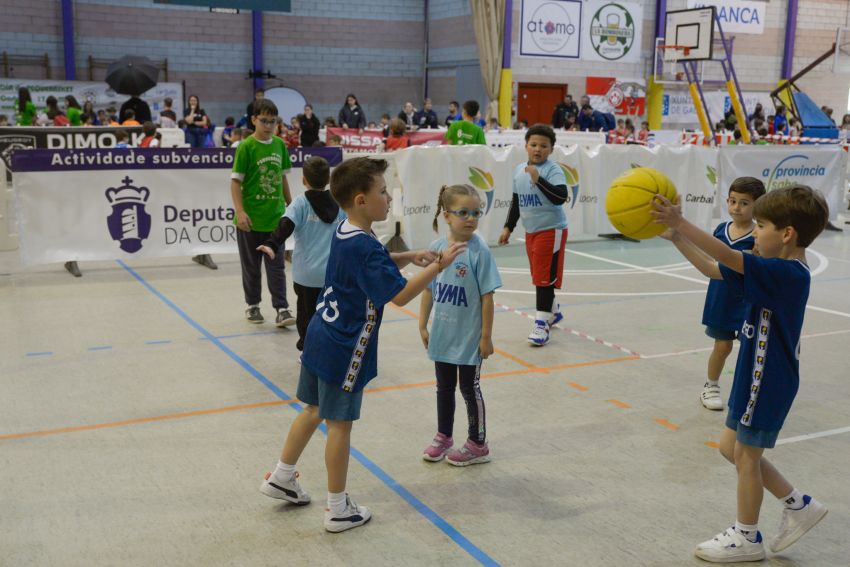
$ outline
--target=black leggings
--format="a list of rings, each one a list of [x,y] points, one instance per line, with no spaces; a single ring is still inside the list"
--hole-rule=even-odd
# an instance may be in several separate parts
[[[485,407],[480,388],[480,365],[458,365],[440,362],[435,362],[437,383],[438,431],[448,437],[452,437],[455,408],[455,390],[459,377],[460,385],[460,390],[466,405],[469,424],[468,438],[480,445],[486,441],[485,413]]]
[[[298,332],[299,338],[296,345],[297,350],[303,351],[304,340],[309,322],[316,311],[316,306],[318,298],[322,291],[322,288],[307,287],[294,282],[293,284],[297,299],[296,327]]]

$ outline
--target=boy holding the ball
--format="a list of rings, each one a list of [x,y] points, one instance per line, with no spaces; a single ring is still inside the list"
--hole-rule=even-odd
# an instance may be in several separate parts
[[[663,197],[657,197],[655,220],[670,227],[667,235],[694,266],[714,279],[723,279],[733,292],[741,294],[746,302],[745,317],[740,336],[741,345],[728,405],[729,410],[720,442],[720,453],[737,467],[737,519],[734,525],[696,547],[695,554],[703,560],[714,562],[757,561],[765,557],[764,545],[757,525],[765,488],[782,501],[784,508],[779,528],[769,544],[774,553],[791,546],[827,514],[826,506],[793,487],[763,455],[765,449],[773,447],[799,387],[799,348],[803,319],[810,288],[810,275],[805,250],[827,224],[829,214],[826,202],[821,194],[803,184],[771,191],[756,201],[753,212],[757,222],[753,234],[760,256],[733,249],[683,218],[680,206]]]
[[[536,124],[527,130],[525,135],[528,163],[518,165],[514,173],[512,202],[504,228],[499,239],[499,245],[506,245],[517,223],[521,218],[526,231],[526,247],[533,283],[536,288],[536,312],[535,325],[527,340],[534,346],[543,346],[548,343],[550,327],[563,319],[559,306],[555,304],[555,290],[561,288],[565,245],[567,237],[567,219],[562,205],[566,202],[568,193],[565,174],[560,166],[547,159],[553,150],[556,139],[553,129],[548,125]]]

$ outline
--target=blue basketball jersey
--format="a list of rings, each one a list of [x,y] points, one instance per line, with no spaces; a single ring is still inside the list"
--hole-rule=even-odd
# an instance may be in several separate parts
[[[720,266],[723,277],[733,291],[742,294],[746,302],[745,319],[740,333],[741,347],[736,365],[733,386],[729,398],[729,414],[744,425],[772,431],[781,429],[799,387],[799,359],[800,341],[805,309],[810,287],[810,271],[802,261],[760,257],[744,253],[744,273],[740,274],[723,265]]]
[[[373,234],[369,234],[345,220],[338,225],[332,239],[323,292],[319,299],[316,312],[308,325],[301,362],[309,371],[328,383],[337,384],[346,391],[360,391],[377,373],[378,333],[383,313],[383,307],[405,287],[406,281],[388,252]]]
[[[707,290],[702,320],[702,324],[712,328],[730,331],[739,331],[745,314],[745,305],[742,295],[733,293],[723,279],[711,279]],[[747,253],[751,252],[755,243],[752,231],[736,239],[732,238],[730,232],[733,225],[732,221],[719,223],[713,234],[718,239],[731,248]]]
[[[567,228],[567,218],[562,205],[553,204],[536,185],[532,184],[531,177],[525,170],[527,163],[522,163],[516,167],[513,180],[513,193],[517,194],[520,212],[520,217],[526,232],[532,233],[550,229],[560,229]],[[553,185],[566,185],[566,178],[562,168],[548,159],[542,163],[536,165],[541,177]]]
[[[473,235],[466,250],[456,257],[452,265],[443,270],[428,286],[432,293],[433,309],[433,320],[429,337],[428,353],[431,360],[460,365],[477,365],[480,361],[479,345],[482,327],[482,316],[481,297],[499,288],[502,284],[495,261],[485,241],[477,235]],[[434,251],[440,251],[449,247],[447,238],[439,238],[428,247]]]

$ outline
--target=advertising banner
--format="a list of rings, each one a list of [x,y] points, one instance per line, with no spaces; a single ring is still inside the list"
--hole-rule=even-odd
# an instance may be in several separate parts
[[[522,0],[520,30],[520,41],[519,56],[524,57],[549,57],[578,59],[581,53],[581,37],[582,11],[587,9],[580,0]]]
[[[356,129],[336,128],[326,128],[326,143],[330,142],[332,136],[339,136],[341,140],[340,146],[348,151],[365,152],[376,152],[384,142],[383,133],[379,130],[368,130],[361,131]],[[424,144],[433,145],[439,145],[445,143],[444,137],[447,130],[430,129],[421,130],[407,133],[411,146]]]
[[[82,106],[87,100],[93,103],[95,110],[100,110],[112,106],[117,109],[128,99],[130,95],[118,94],[104,81],[99,82],[0,78],[0,114],[6,114],[9,118],[10,123],[14,123],[18,99],[18,89],[23,86],[29,89],[34,104],[41,112],[45,106],[45,101],[48,96],[54,96],[59,102],[60,108],[64,108],[64,96],[73,95]],[[159,83],[139,97],[150,105],[152,115],[157,116],[164,107],[164,98],[172,97],[174,109],[178,114],[182,113],[183,90],[181,83]]]
[[[590,104],[594,109],[604,113],[612,113],[618,115],[643,116],[645,112],[646,98],[646,84],[644,79],[619,79],[611,77],[588,77],[586,79],[586,93],[590,100]]]
[[[763,181],[768,191],[798,183],[807,185],[820,191],[826,199],[830,209],[830,218],[834,220],[837,214],[841,211],[845,186],[845,172],[847,165],[848,154],[840,147],[821,147],[798,145],[796,146],[722,146],[719,151],[719,170],[720,174],[718,198],[722,203],[727,198],[729,185],[738,177],[747,176],[755,177]],[[721,207],[722,218],[729,219],[725,207]]]
[[[678,124],[694,126],[698,125],[698,118],[689,93],[685,91],[671,91],[663,95],[662,108],[662,120],[665,127]],[[720,121],[731,108],[731,99],[727,91],[706,91],[704,95],[709,115],[714,123]],[[754,110],[757,103],[762,103],[766,116],[773,113],[774,106],[768,92],[744,92],[743,96],[747,113],[751,114]]]
[[[730,0],[688,0],[687,6],[689,9],[716,6],[716,14],[725,33],[748,34],[763,34],[768,2],[762,1]]]
[[[581,56],[582,60],[627,63],[640,63],[643,19],[643,8],[639,3],[629,2],[614,2],[607,0],[591,0],[584,3],[583,16]]]
[[[184,256],[208,253],[236,253],[236,231],[229,182],[235,151],[226,149],[181,149],[130,149],[32,150],[16,152],[13,158],[14,176],[21,258],[25,266],[58,262]],[[335,165],[342,161],[340,148],[304,148],[293,154],[293,166],[297,168],[311,155],[321,155]],[[303,192],[300,169],[293,169],[287,177],[294,197]]]

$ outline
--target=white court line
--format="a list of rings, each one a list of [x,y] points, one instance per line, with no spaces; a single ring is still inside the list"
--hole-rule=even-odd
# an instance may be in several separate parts
[[[669,272],[656,270],[624,262],[622,262],[574,250],[566,249],[566,252],[608,263],[625,267],[630,268],[638,269],[648,273],[653,273],[696,283],[707,286],[708,282],[704,280]],[[806,308],[812,310],[850,318],[850,313],[824,308],[807,304]],[[826,257],[812,250],[808,250],[814,255],[820,259],[828,266],[828,261]],[[820,273],[826,269],[823,263],[811,274]],[[821,266],[824,266],[822,271]]]
[[[781,445],[809,440],[824,437],[836,435],[850,432],[850,427],[839,428],[810,434],[806,434],[787,438],[778,440],[775,444]]]
[[[630,297],[653,296],[686,295],[684,294],[705,294],[705,290],[690,290],[688,291],[654,292],[556,292],[556,296],[621,296]],[[506,293],[528,295],[534,295],[537,291],[499,289],[498,293]]]
[[[641,355],[641,359],[648,359],[663,358],[710,351],[713,350],[713,347],[707,347],[703,348],[691,349],[681,351],[677,351],[650,355]],[[850,333],[850,329],[845,330],[840,330],[802,335],[801,338],[805,339],[837,335]],[[733,345],[733,349],[737,349],[740,344],[736,341]]]

